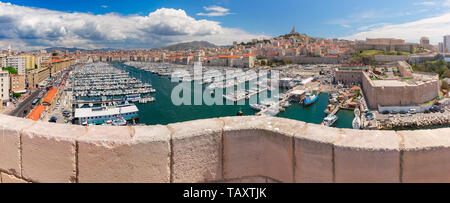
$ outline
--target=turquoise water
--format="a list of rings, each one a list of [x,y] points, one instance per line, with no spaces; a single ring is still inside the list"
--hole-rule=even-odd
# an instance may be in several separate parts
[[[139,110],[139,122],[149,125],[153,125],[160,124],[164,125],[172,123],[201,119],[231,116],[235,116],[240,110],[246,115],[255,115],[256,112],[251,109],[247,100],[245,105],[216,105],[210,106],[206,105],[187,105],[176,106],[171,101],[172,89],[180,83],[172,83],[168,77],[164,77],[129,66],[119,63],[113,63],[112,65],[118,68],[128,71],[131,76],[141,80],[144,82],[152,84],[153,88],[158,91],[151,95],[156,98],[155,102],[144,104],[136,104]],[[294,104],[278,115],[280,117],[292,119],[306,122],[319,124],[322,122],[325,115],[324,111],[328,104],[328,99],[330,95],[326,93],[319,94],[319,100],[314,104],[305,108],[299,104]],[[352,128],[351,124],[354,116],[352,111],[340,111],[337,115],[339,119],[335,127],[342,128]],[[203,92],[199,93],[192,92],[191,95],[192,104],[194,99],[195,94],[203,94]],[[254,97],[258,97],[256,94]]]

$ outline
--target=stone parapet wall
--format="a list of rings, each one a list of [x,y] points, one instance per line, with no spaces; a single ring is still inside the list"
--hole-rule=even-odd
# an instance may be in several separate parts
[[[375,61],[378,62],[390,62],[405,61],[409,61],[410,57],[409,55],[375,55],[374,58]]]
[[[361,131],[331,128],[286,119],[269,117],[231,117],[193,121],[162,126],[109,127],[95,126],[88,127],[38,122],[0,115],[0,181],[4,183],[17,182],[51,182],[74,183],[105,182],[144,182],[171,183],[186,182],[190,183],[205,182],[252,182],[263,183],[270,182],[298,183],[321,182],[450,182],[450,128],[430,130],[406,131]]]

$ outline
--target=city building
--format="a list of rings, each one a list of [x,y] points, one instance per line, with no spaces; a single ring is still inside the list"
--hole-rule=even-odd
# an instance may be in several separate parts
[[[50,68],[46,67],[41,67],[41,68],[29,71],[27,75],[27,87],[30,88],[38,88],[39,84],[51,76],[51,72]]]
[[[27,71],[30,70],[35,69],[40,67],[40,62],[41,62],[39,57],[31,55],[26,55],[24,56],[25,58],[25,67]]]
[[[446,35],[445,37],[444,35],[443,48],[443,53],[450,53],[450,35]]]
[[[26,66],[26,61],[25,57],[21,56],[8,56],[7,58],[6,56],[5,65],[3,66],[7,67],[11,67],[15,68],[18,72],[19,75],[26,75],[26,69],[25,64]]]
[[[429,46],[430,45],[430,41],[428,37],[422,37],[420,40],[420,46],[425,48]]]
[[[2,106],[7,102],[8,102],[10,98],[9,96],[10,86],[9,82],[10,83],[9,75],[8,71],[0,71],[0,98],[1,102],[0,102]]]
[[[439,51],[439,53],[444,53],[444,43],[440,42],[438,45]]]
[[[49,68],[50,70],[50,74],[52,74],[60,71],[75,64],[75,60],[73,59],[65,58],[63,59],[54,59],[49,61],[45,61],[41,63],[41,66],[44,68]]]
[[[23,75],[10,74],[10,88],[11,92],[16,93],[25,93],[26,91],[25,76]]]

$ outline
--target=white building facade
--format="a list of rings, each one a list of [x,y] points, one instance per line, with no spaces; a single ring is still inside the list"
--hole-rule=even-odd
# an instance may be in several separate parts
[[[4,103],[8,101],[9,101],[9,94],[10,82],[9,75],[8,71],[0,71],[0,100]]]
[[[15,68],[18,72],[18,75],[25,75],[26,73],[26,61],[25,57],[21,56],[10,56],[6,58],[6,64],[3,66],[7,67],[11,67]]]

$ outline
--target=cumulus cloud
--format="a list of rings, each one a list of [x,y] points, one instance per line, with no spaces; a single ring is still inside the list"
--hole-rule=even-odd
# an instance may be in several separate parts
[[[450,34],[450,13],[446,13],[436,17],[432,17],[412,22],[401,24],[390,24],[375,28],[349,36],[343,38],[343,39],[354,40],[363,40],[367,38],[391,38],[391,37],[404,39],[411,42],[418,42],[422,36],[426,36],[430,38],[431,42],[436,44],[442,41],[444,35]]]
[[[204,40],[210,39],[212,43],[215,43],[220,45],[231,44],[233,40],[247,40],[261,37],[246,32],[242,30],[222,27],[219,22],[206,20],[197,20],[192,17],[188,16],[184,10],[164,8],[159,9],[146,16],[131,15],[127,16],[112,13],[101,15],[96,15],[89,13],[71,13],[21,6],[0,2],[0,45],[4,46],[10,44],[20,48],[33,48],[53,46],[62,46],[86,48],[101,48],[105,47],[120,48],[152,48],[179,41]]]
[[[224,16],[232,14],[232,13],[229,12],[229,9],[218,6],[212,6],[208,7],[203,7],[205,11],[207,11],[210,13],[199,13],[196,15],[203,16],[213,17],[220,16]]]

